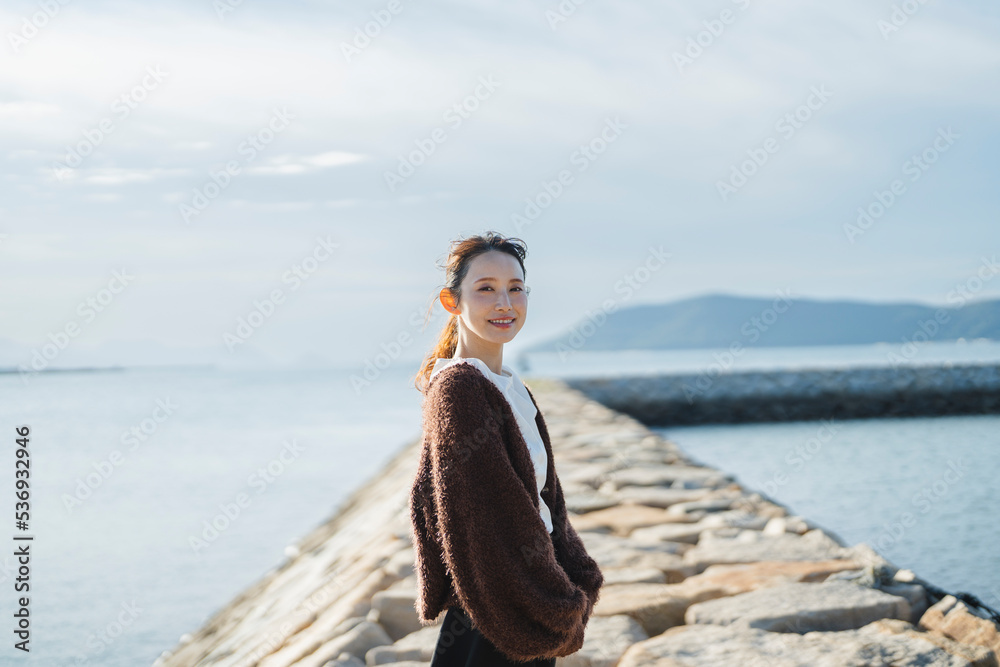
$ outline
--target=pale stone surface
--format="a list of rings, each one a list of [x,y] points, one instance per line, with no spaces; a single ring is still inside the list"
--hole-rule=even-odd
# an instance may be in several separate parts
[[[711,565],[699,574],[692,576],[677,584],[676,588],[693,598],[708,591],[712,592],[711,598],[733,595],[785,583],[804,582],[821,582],[837,572],[852,569],[855,565],[854,561],[838,559],[819,561],[764,561],[748,563],[724,564]]]
[[[600,599],[594,609],[593,616],[609,616],[628,615],[639,623],[648,635],[656,635],[669,628],[683,623],[685,611],[691,603],[690,598],[676,591],[676,585],[666,584],[620,584],[602,588]]]
[[[637,542],[648,543],[654,543],[664,541],[682,542],[692,544],[696,544],[701,533],[707,529],[703,521],[689,523],[663,523],[643,528],[638,528],[629,533],[629,538]]]
[[[421,661],[430,662],[441,630],[440,624],[427,626],[408,635],[389,645],[379,645],[363,653],[366,664],[391,664],[404,661]]]
[[[767,523],[773,519],[755,512],[736,507],[735,509],[715,511],[708,514],[698,522],[704,529],[713,529],[723,527],[735,527],[756,530],[763,530]]]
[[[323,664],[323,667],[365,667],[365,663],[358,658],[347,653],[345,653],[340,656]]]
[[[970,662],[964,658],[954,655],[925,639],[904,634],[885,633],[875,622],[860,629],[835,632],[812,632],[804,634],[775,633],[745,626],[687,625],[672,628],[660,635],[634,645],[623,656],[617,667],[842,667],[920,666],[925,667],[970,667]]]
[[[709,512],[715,512],[730,509],[733,505],[734,501],[739,498],[739,494],[734,493],[724,495],[716,494],[705,499],[676,503],[667,508],[668,513],[672,515],[681,514],[686,514],[702,510]]]
[[[744,625],[773,632],[802,634],[813,631],[834,631],[858,628],[878,619],[889,618],[907,620],[910,616],[910,606],[906,599],[866,587],[842,581],[816,583],[786,583],[732,596],[705,601],[690,606],[685,615],[686,624]]]
[[[640,623],[648,634],[656,635],[668,628],[685,623],[685,613],[692,604],[712,599],[735,595],[765,587],[794,582],[821,580],[831,573],[854,566],[852,561],[825,561],[821,562],[776,562],[711,566],[704,573],[690,577],[679,583],[671,584],[606,584],[593,613],[598,616],[628,615]]]
[[[414,563],[415,553],[413,547],[411,546],[400,549],[388,559],[388,561],[383,567],[386,572],[400,579],[400,581],[407,580],[409,586],[415,590]]]
[[[882,633],[903,634],[909,637],[933,643],[948,653],[966,660],[975,667],[998,667],[997,657],[994,652],[988,648],[959,642],[937,632],[924,632],[908,622],[895,619],[881,619],[871,624],[871,629],[876,629]]]
[[[564,495],[566,506],[568,511],[576,514],[583,514],[616,506],[619,502],[616,498],[589,489],[586,491],[576,491],[571,493],[564,488]]]
[[[849,557],[842,547],[817,529],[800,536],[793,533],[783,533],[779,535],[764,535],[761,531],[745,530],[732,538],[706,533],[696,546],[684,554],[684,561],[700,572],[711,564],[761,561],[768,560],[825,560],[834,558]]]
[[[700,488],[692,489],[657,487],[624,487],[616,490],[616,485],[612,482],[607,488],[609,493],[618,498],[622,502],[632,502],[653,507],[666,508],[676,503],[702,499],[708,496],[713,490]]]
[[[648,638],[647,634],[635,620],[625,614],[606,617],[594,617],[589,621],[583,647],[574,654],[557,659],[555,667],[615,667],[623,653],[632,645]]]
[[[372,597],[372,608],[376,615],[376,621],[382,625],[387,633],[394,641],[421,628],[415,606],[417,592],[416,587],[416,575],[411,575],[383,591],[376,592]]]
[[[1000,659],[1000,631],[992,621],[975,615],[967,606],[952,595],[946,595],[924,613],[918,624],[921,629],[934,630],[962,643],[985,647],[992,650]]]
[[[645,468],[646,467],[636,467],[621,469],[609,474],[609,478],[619,489],[628,486],[674,486],[678,483],[689,483],[695,486],[685,488],[711,488],[719,486],[723,486],[733,480],[733,475],[707,467],[676,465]]]
[[[284,667],[288,665],[306,665],[305,659],[312,654],[333,636],[333,629],[346,618],[368,613],[371,608],[370,601],[375,592],[386,589],[389,583],[384,572],[379,569],[372,572],[370,576],[356,588],[346,593],[342,598],[319,614],[314,622],[289,638],[283,646],[261,660],[259,667]]]
[[[392,643],[391,639],[379,624],[365,620],[355,626],[346,633],[336,637],[318,647],[312,652],[294,664],[301,665],[308,665],[312,667],[321,667],[324,663],[345,653],[358,657],[364,656],[367,652],[375,647]]]
[[[608,535],[586,532],[581,535],[588,552],[602,568],[609,567],[653,568],[662,571],[669,582],[677,582],[694,573],[693,568],[685,562],[681,554],[692,546],[684,543],[666,542],[647,544],[633,542],[627,539]]]
[[[670,514],[667,510],[636,504],[620,504],[613,507],[587,513],[578,517],[572,522],[577,530],[592,530],[604,527],[610,528],[613,534],[625,536],[635,529],[648,526],[657,526],[677,519],[676,514]]]
[[[813,524],[804,518],[796,515],[797,516],[776,516],[768,520],[767,525],[763,528],[763,532],[768,535],[781,534],[787,532],[803,534],[817,527]]]
[[[911,570],[898,570],[889,565],[872,562],[858,569],[841,571],[831,575],[828,580],[843,580],[878,589],[890,594],[906,598],[911,605],[911,616],[907,620],[911,623],[916,624],[927,609],[927,593],[923,586],[913,583],[915,575]],[[860,550],[856,550],[863,560],[864,556]]]
[[[691,523],[662,523],[632,530],[628,535],[630,539],[641,542],[675,541],[696,544],[704,531],[709,530],[718,534],[720,528],[729,528],[762,529],[771,519],[741,510],[724,510],[706,514],[698,521]],[[667,512],[670,521],[675,520],[678,513]]]

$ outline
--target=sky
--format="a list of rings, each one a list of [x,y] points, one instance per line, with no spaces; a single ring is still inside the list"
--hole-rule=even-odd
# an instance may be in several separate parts
[[[525,240],[531,305],[511,351],[564,332],[611,297],[621,306],[665,302],[712,293],[938,304],[998,256],[1000,71],[1000,6],[986,2],[790,2],[785,0],[489,2],[433,3],[392,0],[358,3],[209,0],[150,3],[47,1],[3,3],[0,22],[0,367],[24,364],[49,344],[51,368],[90,363],[178,363],[220,359],[248,365],[357,365],[382,353],[417,360],[428,352],[445,319],[439,304],[426,328],[422,318],[444,281],[441,264],[452,240],[491,229]],[[1000,280],[976,283],[975,298],[1000,297]],[[626,297],[614,287],[627,276],[643,278]]]

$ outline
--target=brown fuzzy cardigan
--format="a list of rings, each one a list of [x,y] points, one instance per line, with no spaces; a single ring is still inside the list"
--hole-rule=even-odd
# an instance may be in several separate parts
[[[509,403],[497,386],[472,364],[461,361],[435,374],[425,392],[423,406],[423,441],[418,471],[411,490],[410,506],[418,590],[416,609],[422,626],[433,623],[442,611],[457,604],[467,612],[474,626],[504,654],[516,661],[566,656],[582,648],[585,629],[604,580],[597,563],[587,553],[579,535],[570,524],[545,422],[539,409],[535,420],[547,452],[548,472],[541,496],[550,508],[554,532],[549,533],[539,513],[538,493],[532,460]]]

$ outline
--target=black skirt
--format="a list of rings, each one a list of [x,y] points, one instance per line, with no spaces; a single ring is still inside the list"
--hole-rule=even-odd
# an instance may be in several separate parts
[[[515,662],[503,654],[484,636],[476,628],[472,627],[471,621],[467,614],[461,607],[451,606],[446,613],[431,662],[429,667],[555,667],[556,658],[538,659],[526,662]]]

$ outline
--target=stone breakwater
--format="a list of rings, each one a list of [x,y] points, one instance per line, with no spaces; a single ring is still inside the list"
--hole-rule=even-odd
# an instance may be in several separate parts
[[[607,378],[575,378],[566,380],[567,385],[611,408],[625,413],[653,426],[772,421],[1000,413],[1000,365],[992,364],[926,365],[731,372],[713,369],[697,374],[643,375]]]
[[[897,568],[864,543],[850,546],[791,510],[744,489],[729,473],[695,464],[676,446],[631,417],[608,408],[555,380],[527,379],[547,422],[572,521],[607,578],[581,650],[556,662],[563,667],[670,667],[767,665],[773,667],[892,665],[996,666],[1000,648],[998,628],[949,595],[936,601],[912,571]],[[244,591],[200,628],[156,660],[155,667],[359,667],[363,665],[428,666],[445,614],[433,625],[421,628],[415,613],[416,586],[407,500],[418,460],[419,438],[341,505],[334,516],[289,550],[295,554]]]

